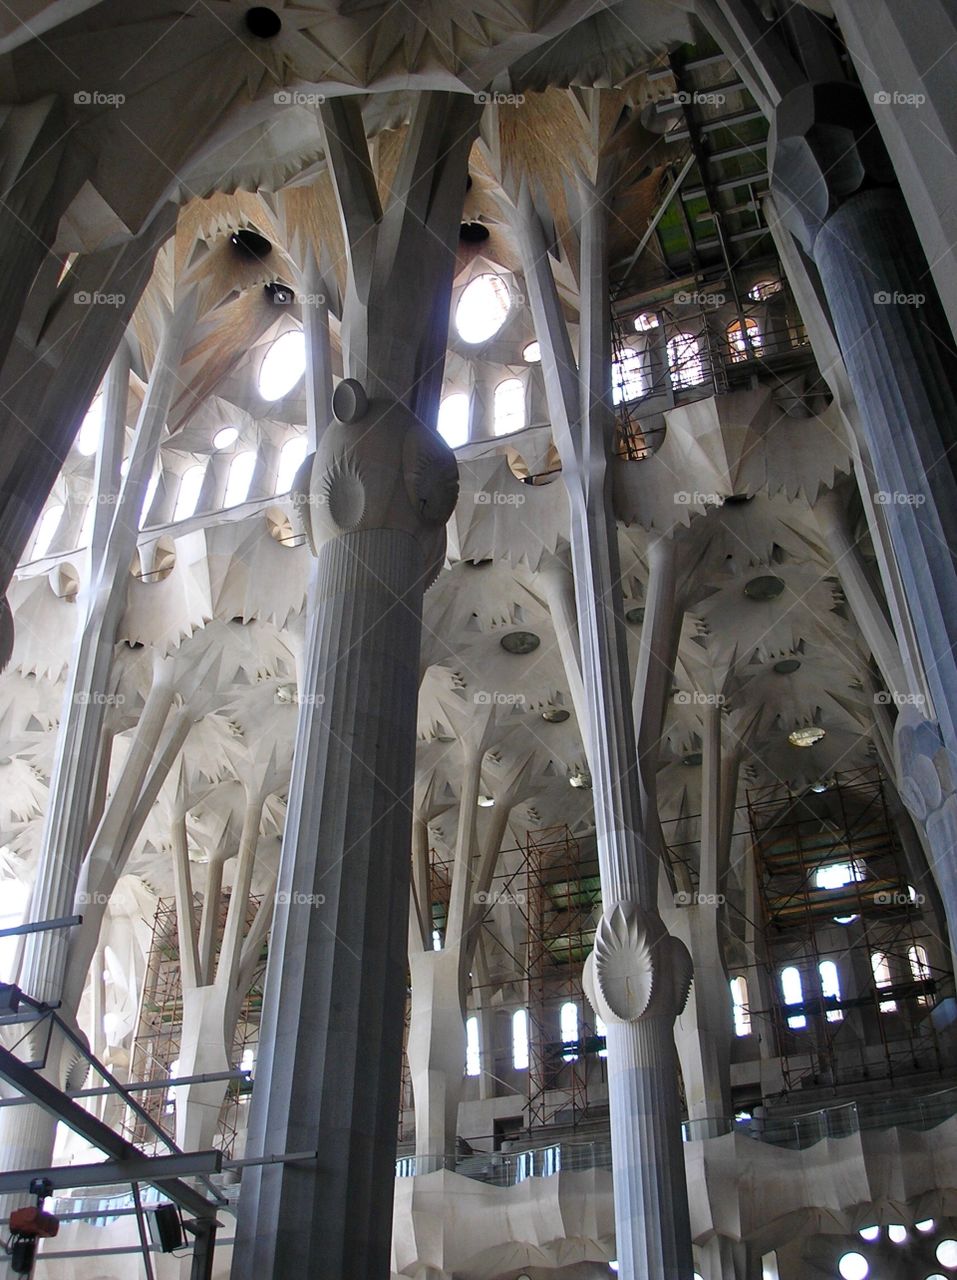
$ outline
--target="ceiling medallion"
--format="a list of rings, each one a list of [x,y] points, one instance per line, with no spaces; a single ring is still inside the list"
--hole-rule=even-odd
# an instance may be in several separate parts
[[[542,712],[542,719],[549,723],[563,723],[571,717],[569,711],[563,708],[554,707],[549,708]]]
[[[642,624],[645,616],[645,608],[642,606],[628,609],[625,614],[625,621],[631,624]]]
[[[807,726],[793,730],[788,736],[788,740],[792,746],[804,748],[810,747],[821,741],[826,735],[825,729],[815,726]]]
[[[778,577],[771,575],[764,575],[752,579],[745,585],[744,593],[748,598],[757,601],[769,601],[775,599],[781,595],[785,588],[785,582]]]
[[[796,659],[784,659],[775,663],[773,667],[774,672],[780,675],[785,675],[792,674],[800,668],[801,662]]]
[[[701,766],[703,757],[701,751],[695,751],[687,754],[683,757],[682,762],[685,766],[692,767]]]
[[[507,634],[500,639],[501,646],[506,652],[516,655],[526,655],[537,649],[541,642],[539,636],[529,631],[516,631]]]

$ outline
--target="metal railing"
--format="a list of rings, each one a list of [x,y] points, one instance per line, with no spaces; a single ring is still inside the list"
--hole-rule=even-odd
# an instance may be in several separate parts
[[[736,1133],[764,1143],[794,1149],[805,1149],[825,1139],[844,1138],[864,1130],[892,1128],[931,1129],[957,1113],[957,1086],[930,1094],[857,1100],[791,1116],[735,1117],[716,1116],[684,1121],[681,1129],[684,1142],[701,1141]],[[445,1169],[494,1186],[509,1187],[534,1177],[546,1177],[562,1172],[612,1168],[610,1137],[584,1142],[566,1142],[514,1152],[475,1153],[454,1157],[404,1155],[396,1161],[396,1177],[410,1177]]]

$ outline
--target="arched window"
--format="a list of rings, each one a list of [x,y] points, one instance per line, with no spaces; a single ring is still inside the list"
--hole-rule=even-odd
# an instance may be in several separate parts
[[[734,1027],[736,1035],[740,1037],[751,1034],[752,1029],[749,1005],[748,980],[743,976],[738,976],[730,980],[730,987],[732,999]]]
[[[527,1069],[529,1064],[528,1016],[526,1010],[521,1009],[514,1012],[512,1018],[512,1057],[514,1069],[519,1070]]]
[[[306,456],[308,445],[307,438],[303,435],[287,440],[280,452],[280,456],[275,493],[280,494],[287,493],[291,488],[296,475]]]
[[[800,972],[796,966],[788,966],[781,971],[780,978],[784,1001],[787,1006],[802,1005],[804,1000],[802,980]],[[804,1013],[789,1015],[787,1021],[788,1027],[794,1030],[804,1029],[808,1023]]]
[[[253,451],[246,451],[235,456],[230,465],[224,498],[224,507],[228,508],[240,504],[246,500],[253,477],[257,461],[257,454]]]
[[[198,503],[206,471],[206,464],[197,464],[190,467],[182,474],[172,519],[174,523],[188,518],[194,514]]]
[[[477,1016],[473,1015],[466,1019],[466,1075],[471,1076],[476,1076],[480,1074],[480,1060],[479,1029]]]
[[[784,287],[783,281],[779,279],[765,279],[755,283],[748,292],[748,297],[753,301],[765,301],[769,298],[783,291]]]
[[[660,321],[658,314],[654,312],[645,312],[635,316],[634,325],[635,331],[641,333],[648,333],[659,327]]]
[[[454,321],[459,337],[466,343],[477,344],[487,341],[500,331],[508,316],[511,306],[511,296],[505,280],[497,274],[485,273],[474,278],[464,289],[456,307]]]
[[[874,952],[871,956],[872,971],[876,988],[880,991],[892,986],[892,976],[889,955],[879,952]],[[879,1007],[881,1013],[896,1012],[897,1005],[894,999],[880,1000]]]
[[[698,385],[707,380],[699,341],[693,334],[677,333],[667,343],[668,365],[672,384],[675,389],[683,389]]]
[[[520,379],[510,378],[499,383],[494,390],[493,413],[494,432],[496,436],[508,435],[523,429],[526,423],[525,392],[524,385]]]
[[[541,349],[540,344],[537,340],[533,340],[524,347],[522,353],[522,359],[527,363],[533,364],[541,362]]]
[[[750,317],[745,317],[743,329],[741,321],[736,321],[728,326],[727,331],[731,361],[737,363],[762,354],[762,346],[763,340],[759,325],[756,320]]]
[[[437,427],[438,431],[450,448],[458,448],[468,441],[469,397],[466,392],[455,392],[445,397],[441,402],[438,415]]]
[[[302,330],[289,330],[275,339],[268,349],[260,365],[258,380],[259,393],[265,401],[275,401],[286,396],[304,375],[306,361],[305,340]]]
[[[629,347],[622,350],[619,357],[612,360],[612,395],[614,404],[628,403],[641,397],[645,393],[644,352]]]
[[[80,426],[75,443],[78,452],[84,456],[88,456],[96,452],[100,442],[105,406],[105,398],[101,389],[96,394]]]
[[[913,980],[918,983],[927,983],[931,978],[931,972],[926,949],[923,945],[916,944],[908,947],[908,960]],[[930,996],[926,991],[918,996],[918,1002],[925,1007],[930,1004]]]
[[[573,1002],[567,1002],[561,1006],[560,1015],[560,1026],[561,1038],[564,1049],[562,1056],[565,1062],[575,1061],[578,1057],[579,1025],[579,1015],[578,1006]]]
[[[819,963],[819,971],[822,995],[826,999],[833,999],[840,1000],[841,996],[839,973],[836,963],[830,960],[826,960]],[[843,1009],[827,1009],[826,1018],[828,1022],[839,1022],[843,1020]]]
[[[39,522],[32,553],[33,558],[38,559],[44,557],[48,552],[60,525],[64,510],[64,505],[58,503],[47,508],[43,513]]]

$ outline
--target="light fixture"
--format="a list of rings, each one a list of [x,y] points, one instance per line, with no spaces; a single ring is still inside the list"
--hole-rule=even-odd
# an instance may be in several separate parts
[[[843,1280],[865,1280],[869,1273],[869,1265],[863,1255],[856,1252],[850,1252],[843,1255],[840,1259],[838,1265],[839,1272]]]
[[[592,784],[590,775],[583,771],[577,771],[569,776],[569,784],[573,787],[579,789],[590,789]]]
[[[231,446],[237,439],[239,435],[239,431],[237,427],[233,426],[227,426],[220,429],[213,437],[213,444],[215,449],[222,450]]]
[[[788,736],[788,740],[791,745],[802,748],[808,748],[820,742],[825,736],[826,732],[823,728],[816,726],[805,726],[794,730]]]
[[[744,594],[750,599],[757,601],[766,602],[775,599],[781,595],[785,588],[785,582],[779,577],[772,575],[762,575],[752,579],[744,586]]]
[[[266,6],[254,6],[247,10],[245,16],[245,25],[250,34],[259,39],[272,39],[281,31],[282,21],[278,14]]]
[[[291,305],[295,300],[295,295],[291,287],[280,281],[268,282],[264,287],[264,291],[267,301],[276,306],[286,307]]]
[[[702,765],[702,752],[696,751],[687,754],[683,757],[682,762],[685,766],[696,767]]]
[[[772,670],[779,675],[785,675],[792,674],[800,668],[801,662],[796,659],[784,659],[775,663]]]
[[[872,1225],[863,1228],[859,1230],[859,1235],[865,1240],[871,1242],[879,1238],[880,1232],[880,1227],[876,1225]]]
[[[957,1242],[953,1239],[945,1239],[938,1244],[936,1251],[936,1255],[937,1261],[947,1268],[953,1268],[957,1267]]]
[[[466,244],[477,244],[482,243],[490,238],[490,232],[486,225],[478,221],[465,221],[460,224],[459,240]]]
[[[502,637],[500,642],[503,649],[507,652],[514,655],[526,655],[537,649],[541,643],[539,635],[528,631],[516,631],[507,634]]]
[[[571,717],[569,711],[563,708],[551,707],[542,712],[542,719],[549,723],[563,723]]]
[[[818,782],[811,784],[810,790],[816,794],[820,794],[826,792],[828,788],[828,784],[823,781],[818,781]]]
[[[238,255],[248,261],[261,261],[272,252],[272,244],[268,239],[259,233],[249,228],[245,228],[234,232],[229,238],[229,242]]]
[[[533,340],[526,345],[522,352],[522,358],[527,363],[539,363],[541,360],[541,351],[540,344],[537,340]]]
[[[915,1223],[915,1226],[917,1230],[925,1234],[931,1232],[935,1229],[936,1224],[935,1219],[931,1218]]]
[[[642,624],[645,617],[645,607],[641,606],[637,606],[627,610],[625,614],[625,621],[631,624]]]
[[[477,805],[484,808],[493,807],[494,805],[494,797],[487,794],[479,794],[477,798]]]
[[[897,1224],[893,1224],[888,1227],[888,1236],[891,1242],[897,1244],[902,1244],[907,1240],[908,1234],[906,1229],[903,1225]]]

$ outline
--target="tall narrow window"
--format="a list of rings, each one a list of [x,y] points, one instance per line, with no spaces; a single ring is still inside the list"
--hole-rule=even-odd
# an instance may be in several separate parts
[[[744,976],[738,976],[730,980],[735,1034],[740,1037],[751,1034],[752,1029],[749,1005],[748,983]]]
[[[291,488],[296,475],[306,456],[308,444],[305,434],[288,440],[281,448],[275,493],[280,494],[288,493]]]
[[[875,984],[879,992],[892,986],[892,977],[889,956],[884,953],[876,952],[871,954],[871,963]],[[886,999],[879,1002],[880,1013],[888,1013],[897,1011],[897,1005],[895,999]]]
[[[561,1006],[560,1017],[560,1026],[563,1049],[562,1057],[565,1062],[575,1061],[578,1057],[579,1021],[578,1006],[572,1002],[567,1002]]]
[[[64,509],[63,504],[55,504],[45,510],[39,522],[38,529],[34,543],[32,555],[34,559],[42,558],[47,554],[61,522]]]
[[[455,392],[445,397],[441,402],[438,415],[437,430],[450,448],[457,448],[465,444],[468,439],[469,397],[466,392]]]
[[[466,1019],[466,1075],[471,1076],[476,1076],[480,1074],[480,1058],[478,1016],[472,1015]]]
[[[494,432],[496,436],[507,435],[523,429],[526,424],[525,391],[523,382],[516,378],[509,378],[499,383],[494,390],[493,411]]]
[[[194,514],[198,503],[206,470],[206,464],[197,464],[190,467],[182,474],[176,503],[173,514],[173,522],[177,522],[188,518]]]
[[[819,971],[822,994],[825,999],[833,999],[840,1000],[841,992],[838,968],[834,961],[826,960],[819,963]],[[826,1018],[828,1022],[839,1022],[843,1020],[843,1010],[836,1008],[827,1009]]]
[[[302,378],[306,363],[305,340],[302,330],[290,330],[280,335],[269,347],[260,365],[258,380],[259,393],[265,401],[274,401],[285,397]]]
[[[762,354],[762,335],[757,321],[752,318],[745,318],[744,328],[739,320],[728,326],[727,333],[731,360],[736,363]]]
[[[148,520],[159,483],[160,477],[160,471],[156,468],[148,481],[142,504],[139,517],[138,526],[141,529],[145,526]]]
[[[246,500],[253,477],[257,460],[257,454],[253,451],[247,451],[236,455],[230,465],[224,498],[224,507],[228,508],[240,504]]]
[[[79,453],[84,456],[88,456],[96,452],[100,442],[105,406],[105,398],[101,389],[96,394],[81,424],[75,441],[75,445]]]
[[[631,348],[624,348],[617,359],[612,360],[612,395],[614,404],[628,403],[641,397],[645,390],[644,363],[644,352]]]
[[[804,1000],[802,980],[799,970],[794,966],[788,966],[781,971],[780,980],[784,1001],[787,1006],[802,1005]],[[804,1013],[791,1014],[787,1019],[788,1027],[793,1030],[804,1029],[808,1023]]]
[[[514,1012],[512,1019],[512,1057],[514,1069],[519,1070],[527,1069],[529,1064],[528,1016],[526,1010],[521,1009]]]
[[[908,947],[908,960],[913,980],[918,983],[927,983],[931,978],[931,971],[926,950],[923,945],[916,944]],[[918,1003],[925,1007],[930,1004],[930,994],[924,990],[918,997]]]
[[[607,1029],[601,1017],[596,1015],[595,1024],[595,1031],[596,1035],[606,1039],[607,1033]],[[605,1047],[599,1050],[599,1057],[603,1058],[607,1058],[607,1038]]]
[[[669,371],[673,387],[677,389],[685,389],[702,383],[707,380],[699,340],[693,335],[679,332],[668,341],[667,347]]]

